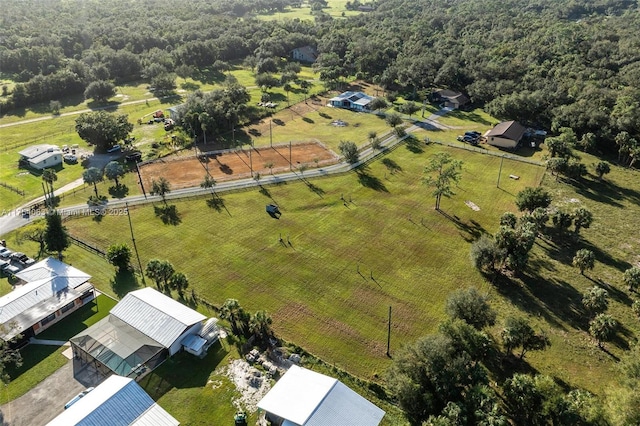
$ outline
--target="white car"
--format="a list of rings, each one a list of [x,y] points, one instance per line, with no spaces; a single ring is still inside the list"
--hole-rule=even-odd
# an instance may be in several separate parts
[[[13,253],[14,252],[10,250],[5,247],[0,246],[0,257],[5,258],[9,258]]]
[[[78,160],[76,156],[72,154],[64,154],[63,157],[64,161],[68,163],[76,163]]]
[[[106,153],[110,153],[119,152],[121,149],[120,145],[115,145],[106,151],[108,152]]]

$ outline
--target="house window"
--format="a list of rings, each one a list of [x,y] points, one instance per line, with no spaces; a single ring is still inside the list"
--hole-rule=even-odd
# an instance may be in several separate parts
[[[66,305],[61,308],[61,313],[64,313],[69,311],[69,310],[73,309],[74,305],[75,305],[75,301],[73,301]]]
[[[41,325],[44,326],[55,319],[55,313],[53,313],[51,314],[42,320],[41,321]]]

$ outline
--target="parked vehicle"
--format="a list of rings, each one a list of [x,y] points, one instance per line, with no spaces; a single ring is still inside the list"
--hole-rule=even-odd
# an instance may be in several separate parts
[[[4,261],[4,265],[0,267],[0,270],[6,275],[14,275],[22,270],[18,267],[13,265],[8,262]]]
[[[5,247],[0,247],[0,257],[5,258],[5,259],[10,257],[13,253],[14,252]]]
[[[62,156],[64,157],[63,158],[66,163],[77,163],[78,160],[76,156],[72,154],[66,154]]]
[[[121,150],[121,146],[119,145],[115,145],[106,151],[108,152],[106,153],[112,153],[119,152]]]
[[[137,162],[141,161],[142,157],[142,153],[140,152],[132,152],[125,157],[125,160],[129,162],[133,162],[133,161]]]

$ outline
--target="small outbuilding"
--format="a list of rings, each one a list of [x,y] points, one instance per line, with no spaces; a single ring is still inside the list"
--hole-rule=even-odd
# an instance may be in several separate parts
[[[347,91],[329,100],[329,105],[333,107],[348,109],[356,111],[370,111],[369,105],[373,100],[374,98],[361,92],[357,92]]]
[[[521,124],[515,121],[508,121],[497,124],[493,129],[486,132],[484,135],[486,142],[491,145],[503,148],[509,148],[513,149],[517,147],[524,135],[526,130]]]
[[[59,147],[55,145],[45,144],[33,145],[19,152],[20,158],[19,163],[22,165],[34,168],[40,170],[57,166],[61,164],[63,160],[63,153]]]
[[[290,426],[354,425],[363,426],[378,426],[385,414],[384,411],[355,392],[341,382],[334,378],[294,365],[282,377],[259,403],[258,407],[266,412],[266,417],[273,425]]]
[[[52,257],[48,257],[15,274],[17,278],[21,280],[21,284],[16,286],[14,290],[0,298],[0,324],[4,325],[0,331],[0,337],[4,340],[9,340],[21,334],[21,342],[33,337],[95,298],[94,286],[89,283],[91,276]]]
[[[308,45],[293,49],[290,53],[291,58],[294,60],[307,63],[314,63],[317,59],[318,55],[318,51],[313,47]]]
[[[127,294],[110,312],[105,318],[70,339],[74,357],[86,363],[92,363],[103,375],[117,374],[128,377],[137,377],[152,370],[168,358],[182,349],[184,341],[191,335],[198,335],[202,329],[205,316],[173,299],[151,288],[147,287]]]
[[[93,426],[98,425],[121,426],[177,426],[181,423],[172,416],[160,406],[132,379],[124,377],[113,375],[79,399],[49,423],[46,426]]]

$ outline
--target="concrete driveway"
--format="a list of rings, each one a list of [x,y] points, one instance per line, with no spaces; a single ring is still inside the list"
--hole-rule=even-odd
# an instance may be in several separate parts
[[[31,390],[26,394],[0,407],[3,426],[44,426],[64,410],[64,405],[81,391],[91,386],[96,386],[105,378],[96,374],[89,365],[81,365],[78,361],[70,360],[66,364]],[[76,374],[74,378],[74,363],[76,363]]]

